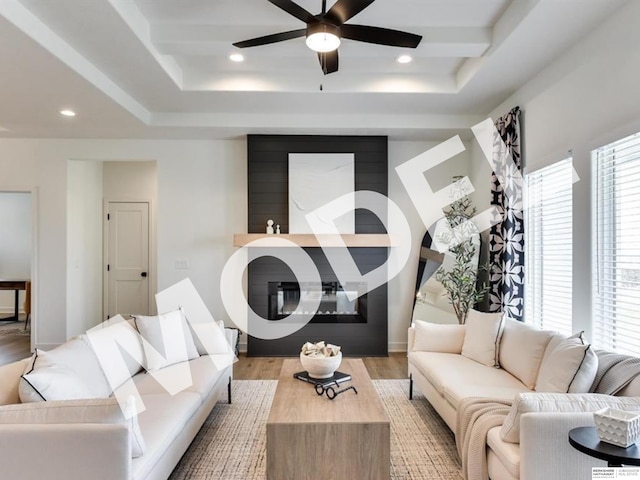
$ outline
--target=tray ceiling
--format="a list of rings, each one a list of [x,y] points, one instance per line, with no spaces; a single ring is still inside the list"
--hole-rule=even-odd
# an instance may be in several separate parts
[[[350,22],[380,26],[424,35],[417,50],[387,47],[344,40],[340,48],[340,72],[323,76],[316,57],[305,45],[304,38],[242,50],[246,60],[239,64],[229,61],[233,42],[271,33],[305,27],[302,23],[265,0],[3,0],[0,4],[0,63],[5,66],[0,79],[0,137],[230,138],[249,133],[383,134],[398,138],[444,139],[469,128],[625,2],[619,0],[377,0]],[[299,0],[299,4],[314,14],[320,12],[321,0]],[[57,112],[64,107],[77,110],[77,118],[60,119]],[[395,62],[401,53],[410,53],[414,60],[407,65]]]

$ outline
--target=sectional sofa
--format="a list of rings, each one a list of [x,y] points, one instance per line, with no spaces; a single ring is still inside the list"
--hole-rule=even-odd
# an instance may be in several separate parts
[[[194,331],[176,311],[157,317],[139,317],[130,322],[118,317],[48,352],[37,350],[32,357],[0,367],[0,476],[7,479],[40,480],[44,478],[65,479],[153,480],[168,478],[218,400],[227,393],[229,403],[236,331],[227,329],[221,324],[196,326]]]
[[[575,450],[568,442],[568,430],[578,426],[594,425],[592,412],[610,406],[626,410],[640,411],[640,359],[596,351],[586,343],[581,334],[569,337],[548,331],[542,331],[512,320],[503,320],[501,315],[471,312],[466,325],[443,325],[417,321],[408,330],[408,365],[411,387],[420,391],[455,434],[465,473],[468,479],[517,480],[557,480],[591,478],[591,467],[606,466],[606,462],[594,459]]]

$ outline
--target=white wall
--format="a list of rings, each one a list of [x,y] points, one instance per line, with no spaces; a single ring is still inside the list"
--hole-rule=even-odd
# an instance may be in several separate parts
[[[119,200],[136,199],[148,199],[156,201],[158,192],[157,179],[157,165],[155,161],[105,161],[103,164],[103,193],[106,200],[115,199]]]
[[[574,331],[585,330],[590,337],[591,327],[591,295],[590,188],[590,153],[592,149],[640,130],[640,31],[637,27],[637,21],[640,17],[640,2],[631,1],[623,8],[492,112],[492,118],[497,118],[517,104],[522,108],[523,152],[527,171],[532,171],[567,157],[569,151],[573,151],[574,166],[581,180],[574,185],[574,240],[573,305]],[[479,154],[473,158],[474,184],[486,191],[489,187],[489,168]]]
[[[35,255],[37,260],[34,269],[37,273],[32,289],[33,293],[32,316],[32,339],[45,338],[52,344],[60,343],[65,340],[66,292],[66,159],[57,153],[55,145],[47,141],[32,140],[28,141],[7,139],[0,141],[0,190],[13,190],[38,192],[34,197],[36,205],[34,210],[37,218]],[[34,325],[39,317],[39,325]]]
[[[32,201],[30,193],[14,192],[0,192],[0,278],[7,279],[28,279],[31,275],[31,265],[32,217]],[[15,295],[13,291],[0,291],[0,313],[13,313],[15,306]],[[19,304],[21,311],[24,298],[24,291],[20,291]]]
[[[411,321],[413,302],[414,298],[420,246],[428,226],[424,225],[410,197],[395,171],[396,167],[435,146],[440,142],[431,142],[389,141],[389,198],[397,204],[403,212],[411,228],[411,254],[409,262],[398,276],[388,283],[389,347],[391,351],[406,351],[407,331]],[[450,184],[456,175],[469,175],[471,158],[469,145],[465,144],[466,151],[443,163],[425,173],[426,180],[434,191],[439,190]]]
[[[100,322],[102,306],[102,209],[103,183],[102,162],[70,160],[67,166],[67,288],[66,338],[83,333]]]
[[[173,153],[178,160],[158,159],[158,287],[160,291],[187,277],[191,279],[215,318],[224,320],[228,325],[232,326],[222,304],[220,293],[220,276],[225,263],[235,250],[232,245],[234,233],[247,233],[247,165],[245,140],[222,142],[190,142],[189,147]],[[187,259],[189,269],[175,269],[175,261]]]

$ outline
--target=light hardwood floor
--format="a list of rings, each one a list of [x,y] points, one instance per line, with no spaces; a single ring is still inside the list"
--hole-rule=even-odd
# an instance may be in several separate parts
[[[8,364],[27,357],[31,354],[30,349],[30,335],[0,335],[0,365]],[[3,329],[24,329],[24,315],[20,315],[20,322],[14,323],[10,323],[0,322],[0,327]]]
[[[240,380],[261,380],[278,379],[284,357],[247,357],[245,353],[241,353],[238,360],[234,366],[234,378]],[[371,379],[400,379],[407,378],[407,363],[406,354],[401,352],[395,352],[386,357],[367,357],[363,359],[368,372]],[[0,336],[0,366],[9,363],[28,357],[30,353],[30,340],[28,336]]]
[[[277,379],[281,370],[284,358],[280,357],[247,357],[245,353],[241,353],[238,360],[234,366],[234,379],[241,380],[260,380]],[[363,358],[364,363],[371,379],[403,379],[408,378],[406,353],[398,352],[390,353],[388,357],[367,357]]]

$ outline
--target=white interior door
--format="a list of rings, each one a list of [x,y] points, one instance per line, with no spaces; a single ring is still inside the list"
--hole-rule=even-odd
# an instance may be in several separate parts
[[[117,314],[128,315],[136,314],[149,315],[149,204],[145,202],[109,202],[107,218],[108,238],[107,275],[107,318],[112,317]]]

